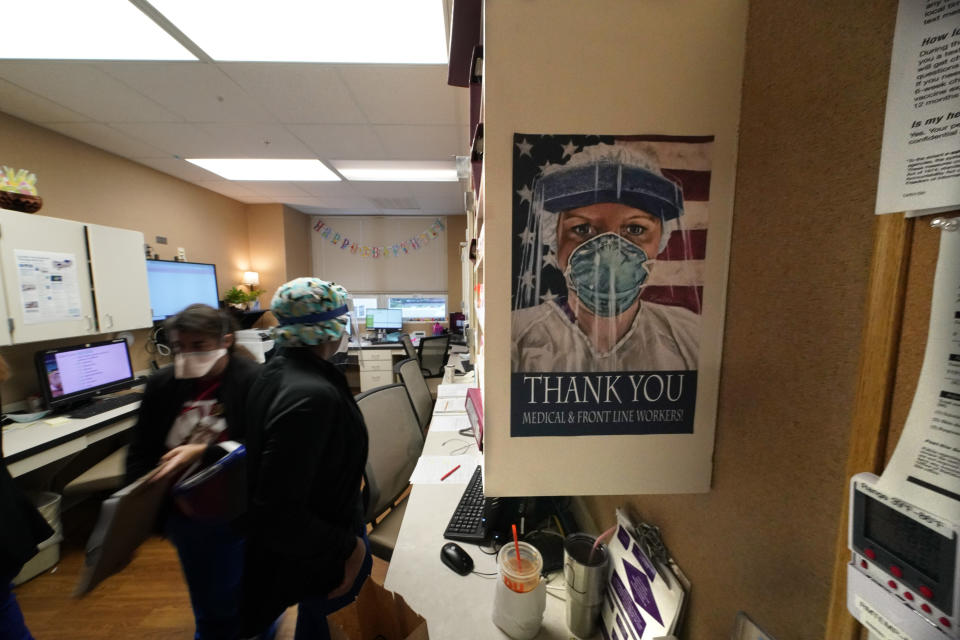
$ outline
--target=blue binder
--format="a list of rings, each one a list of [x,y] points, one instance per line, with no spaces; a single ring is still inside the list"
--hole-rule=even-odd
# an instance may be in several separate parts
[[[246,466],[246,452],[244,446],[240,445],[210,465],[186,476],[174,485],[172,492],[174,500],[183,513],[195,519],[213,522],[229,522],[246,513],[247,497]]]

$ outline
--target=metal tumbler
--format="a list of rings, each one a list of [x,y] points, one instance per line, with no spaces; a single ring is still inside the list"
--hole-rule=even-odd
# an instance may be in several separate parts
[[[593,550],[596,537],[581,533],[575,533],[567,536],[564,541],[564,574],[566,585],[566,621],[569,632],[581,638],[589,638],[596,633],[603,596],[607,580],[608,553],[605,545],[600,544]]]

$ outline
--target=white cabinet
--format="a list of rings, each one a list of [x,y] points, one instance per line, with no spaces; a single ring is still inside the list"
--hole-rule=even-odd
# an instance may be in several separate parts
[[[0,344],[16,344],[89,335],[150,326],[151,322],[142,233],[61,219],[2,210],[0,214],[0,274],[2,278],[2,294],[0,304]]]
[[[366,349],[360,354],[360,374],[361,392],[365,392],[378,387],[394,383],[393,358],[391,350],[383,349],[384,350]]]
[[[8,326],[14,344],[97,333],[93,310],[84,225],[73,221],[6,211],[0,217],[0,263],[3,273],[3,288],[6,295]]]
[[[98,225],[86,225],[98,325],[100,332],[111,332],[152,326],[144,246],[144,236],[140,232]]]

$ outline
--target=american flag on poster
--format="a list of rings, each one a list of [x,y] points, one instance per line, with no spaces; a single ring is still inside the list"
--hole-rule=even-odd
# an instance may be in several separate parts
[[[712,136],[631,135],[623,136],[515,134],[513,143],[512,388],[511,435],[517,436],[693,433],[709,211]]]

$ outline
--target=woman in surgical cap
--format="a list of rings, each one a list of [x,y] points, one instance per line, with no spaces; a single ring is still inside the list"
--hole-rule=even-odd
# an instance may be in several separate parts
[[[279,324],[271,330],[279,351],[264,367],[250,390],[246,407],[250,428],[247,445],[249,502],[248,531],[243,591],[244,638],[260,635],[291,605],[299,604],[294,640],[322,640],[330,637],[325,616],[354,600],[371,570],[372,558],[364,525],[361,480],[368,454],[367,428],[346,380],[331,360],[348,347],[348,292],[337,284],[306,276],[283,284],[272,299],[271,310]]]
[[[546,167],[533,185],[532,222],[541,239],[535,246],[547,245],[566,281],[567,296],[513,311],[512,370],[517,371],[563,372],[641,370],[689,370],[697,367],[699,316],[685,308],[640,301],[640,293],[653,268],[653,261],[664,249],[683,212],[683,197],[679,185],[663,176],[654,155],[625,146],[600,144],[585,148],[566,163]],[[519,301],[535,299],[543,256],[530,251],[523,257]]]

